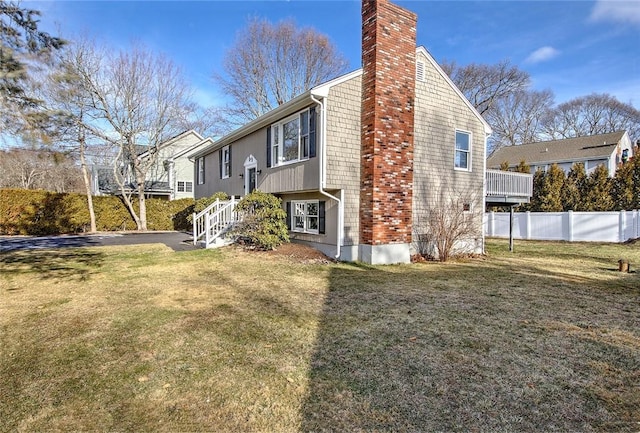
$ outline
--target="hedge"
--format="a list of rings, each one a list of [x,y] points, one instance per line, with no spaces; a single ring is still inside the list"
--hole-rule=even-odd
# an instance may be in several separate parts
[[[43,235],[81,233],[89,230],[90,222],[86,196],[82,194],[72,193],[58,193],[40,190],[0,189],[0,235]],[[183,199],[171,201],[156,199],[147,199],[147,225],[149,230],[191,230],[191,225],[187,218],[193,211],[195,203],[194,199]],[[93,199],[97,231],[136,230],[136,225],[125,205],[120,198],[113,196],[97,196]]]

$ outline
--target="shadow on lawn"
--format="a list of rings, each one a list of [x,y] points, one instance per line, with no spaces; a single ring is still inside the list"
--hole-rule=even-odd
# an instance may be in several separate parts
[[[0,274],[7,276],[22,274],[33,274],[35,278],[46,279],[66,279],[73,278],[85,282],[103,263],[104,253],[75,248],[71,249],[27,250],[0,253]]]
[[[637,309],[613,311],[617,306],[640,301],[640,292],[634,289],[616,299],[603,299],[606,291],[593,280],[595,295],[578,289],[589,280],[557,283],[563,275],[549,275],[534,267],[515,269],[495,266],[491,281],[483,281],[477,265],[457,265],[431,272],[419,265],[410,270],[357,265],[336,267],[330,274],[330,289],[325,302],[311,364],[308,394],[302,408],[302,431],[517,431],[561,430],[566,431],[597,431],[631,427],[640,398],[633,398],[626,405],[614,403],[632,397],[635,367],[640,364],[640,350],[618,347],[546,327],[550,323],[589,324],[633,332],[632,324],[640,321]],[[621,377],[618,383],[595,369],[607,365]],[[536,283],[513,288],[508,284],[512,279],[531,280],[534,273]]]

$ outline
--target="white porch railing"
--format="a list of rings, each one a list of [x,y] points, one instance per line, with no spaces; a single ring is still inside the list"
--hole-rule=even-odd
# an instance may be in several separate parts
[[[233,197],[229,200],[222,200],[216,199],[216,201],[199,213],[193,213],[193,242],[195,246],[199,241],[203,241],[206,249],[217,239],[232,227],[234,223],[239,220],[239,215],[234,209],[239,200]]]
[[[486,170],[485,178],[486,180],[486,192],[487,196],[511,197],[519,197],[528,198],[532,196],[533,192],[533,176],[530,174],[496,170]]]

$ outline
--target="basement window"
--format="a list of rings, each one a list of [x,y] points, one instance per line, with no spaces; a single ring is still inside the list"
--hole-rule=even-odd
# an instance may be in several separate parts
[[[292,223],[292,231],[316,234],[319,234],[319,210],[318,201],[292,201],[293,208]]]

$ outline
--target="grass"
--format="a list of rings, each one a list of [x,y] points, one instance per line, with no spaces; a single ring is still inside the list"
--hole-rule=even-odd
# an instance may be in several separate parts
[[[229,249],[175,253],[162,245],[68,249],[3,253],[0,260],[0,431],[110,430],[125,431],[351,431],[638,431],[640,420],[640,273],[616,273],[618,258],[627,258],[635,271],[640,263],[640,246],[629,245],[516,242],[516,253],[508,253],[506,241],[490,240],[486,257],[445,264],[433,263],[392,266],[304,263],[282,256]]]

